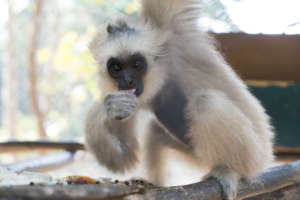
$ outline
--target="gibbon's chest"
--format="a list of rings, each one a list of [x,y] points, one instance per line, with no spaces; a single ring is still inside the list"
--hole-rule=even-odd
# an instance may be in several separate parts
[[[179,86],[175,81],[168,81],[163,87],[162,89],[153,100],[152,105],[153,111],[159,121],[176,137],[185,143],[187,143],[186,135],[188,131],[188,125],[185,113],[185,109],[187,105],[187,99],[181,88]]]

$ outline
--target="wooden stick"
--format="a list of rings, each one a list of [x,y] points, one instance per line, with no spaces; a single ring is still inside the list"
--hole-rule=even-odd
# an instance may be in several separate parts
[[[5,167],[15,172],[20,172],[28,170],[41,170],[53,168],[57,168],[70,162],[73,160],[73,153],[69,152],[61,152],[63,153],[58,153],[50,155],[46,155],[31,159],[23,161],[18,162],[13,164],[5,165]]]
[[[21,153],[25,151],[42,150],[52,150],[63,149],[72,152],[74,152],[78,150],[84,150],[85,148],[83,144],[82,143],[72,142],[61,142],[43,141],[12,141],[8,142],[0,143],[0,152],[2,153],[6,152],[15,153]]]
[[[246,198],[270,192],[289,186],[293,185],[300,182],[300,161],[296,161],[296,162],[286,164],[271,168],[266,171],[262,174],[255,178],[249,182],[241,182],[239,186],[239,192],[238,196],[242,198]]]
[[[289,147],[287,147],[275,146],[274,148],[275,154],[296,154],[300,155],[300,148],[298,147],[293,148]]]

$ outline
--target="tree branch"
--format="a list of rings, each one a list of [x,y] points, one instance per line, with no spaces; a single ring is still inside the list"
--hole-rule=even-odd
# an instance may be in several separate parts
[[[206,181],[188,185],[163,188],[148,188],[142,189],[136,186],[123,186],[112,184],[88,185],[78,185],[31,186],[0,187],[0,195],[2,199],[27,200],[45,199],[52,200],[62,199],[66,200],[70,199],[75,200],[90,199],[88,200],[115,199],[122,199],[126,196],[126,199],[153,200],[182,200],[186,199],[193,200],[221,200],[221,187],[215,179],[211,179]],[[241,199],[256,200],[260,199],[269,200],[293,200],[298,198],[300,194],[300,184],[298,184],[300,180],[300,161],[271,168],[259,176],[255,178],[250,182],[244,181],[240,182],[240,189],[237,197]]]
[[[274,191],[300,182],[300,161],[295,161],[297,162],[290,163],[283,165],[275,167],[269,169],[259,176],[255,178],[250,182],[241,182],[238,196],[244,198],[250,197],[265,193]]]
[[[300,161],[295,162],[271,168],[262,174],[250,181],[241,181],[239,187],[238,198],[243,199],[253,197],[258,195],[272,192],[295,184],[300,181]],[[185,199],[194,200],[198,199],[205,200],[221,200],[221,188],[216,180],[210,180],[198,183],[185,186],[180,186],[161,189],[161,188],[154,190],[147,191],[140,199],[154,200],[155,199],[165,200],[170,199]],[[300,186],[298,184],[298,190],[300,190]]]

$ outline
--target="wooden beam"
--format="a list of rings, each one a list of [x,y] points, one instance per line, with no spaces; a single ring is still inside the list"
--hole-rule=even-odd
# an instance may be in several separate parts
[[[7,152],[10,153],[23,153],[24,151],[43,150],[57,150],[62,149],[67,151],[74,152],[78,150],[83,150],[85,149],[84,144],[75,142],[62,142],[42,141],[12,141],[8,142],[0,143],[0,152],[3,153]]]
[[[214,34],[215,37],[220,44],[220,48],[227,60],[236,71],[243,79],[252,80],[266,80],[300,81],[300,35],[253,35],[241,33],[226,33],[222,34]]]

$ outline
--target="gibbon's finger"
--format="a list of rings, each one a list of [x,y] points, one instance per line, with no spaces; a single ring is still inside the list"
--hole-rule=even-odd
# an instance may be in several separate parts
[[[125,118],[126,118],[133,113],[133,110],[126,110],[118,109],[116,110],[109,110],[108,113],[109,117],[117,120],[121,120]]]
[[[109,104],[120,103],[118,102],[122,103],[129,103],[136,104],[138,103],[137,99],[128,98],[124,98],[123,97],[119,98],[109,99],[104,103]]]
[[[104,104],[108,106],[112,104],[127,103],[133,104],[137,104],[138,102],[137,98],[135,97],[129,96],[131,97],[127,96],[109,96],[104,100]]]
[[[137,107],[137,102],[129,101],[110,101],[106,103],[105,106],[107,108],[119,108],[117,109],[123,108],[130,107],[134,108]]]
[[[110,110],[116,111],[114,112],[124,111],[124,112],[126,111],[131,112],[135,111],[136,107],[136,105],[124,104],[120,104],[116,105],[112,105],[108,107],[107,108],[108,112]]]
[[[105,99],[112,99],[124,97],[125,98],[135,99],[137,98],[135,94],[124,92],[113,92],[115,93],[111,93],[107,95]]]

